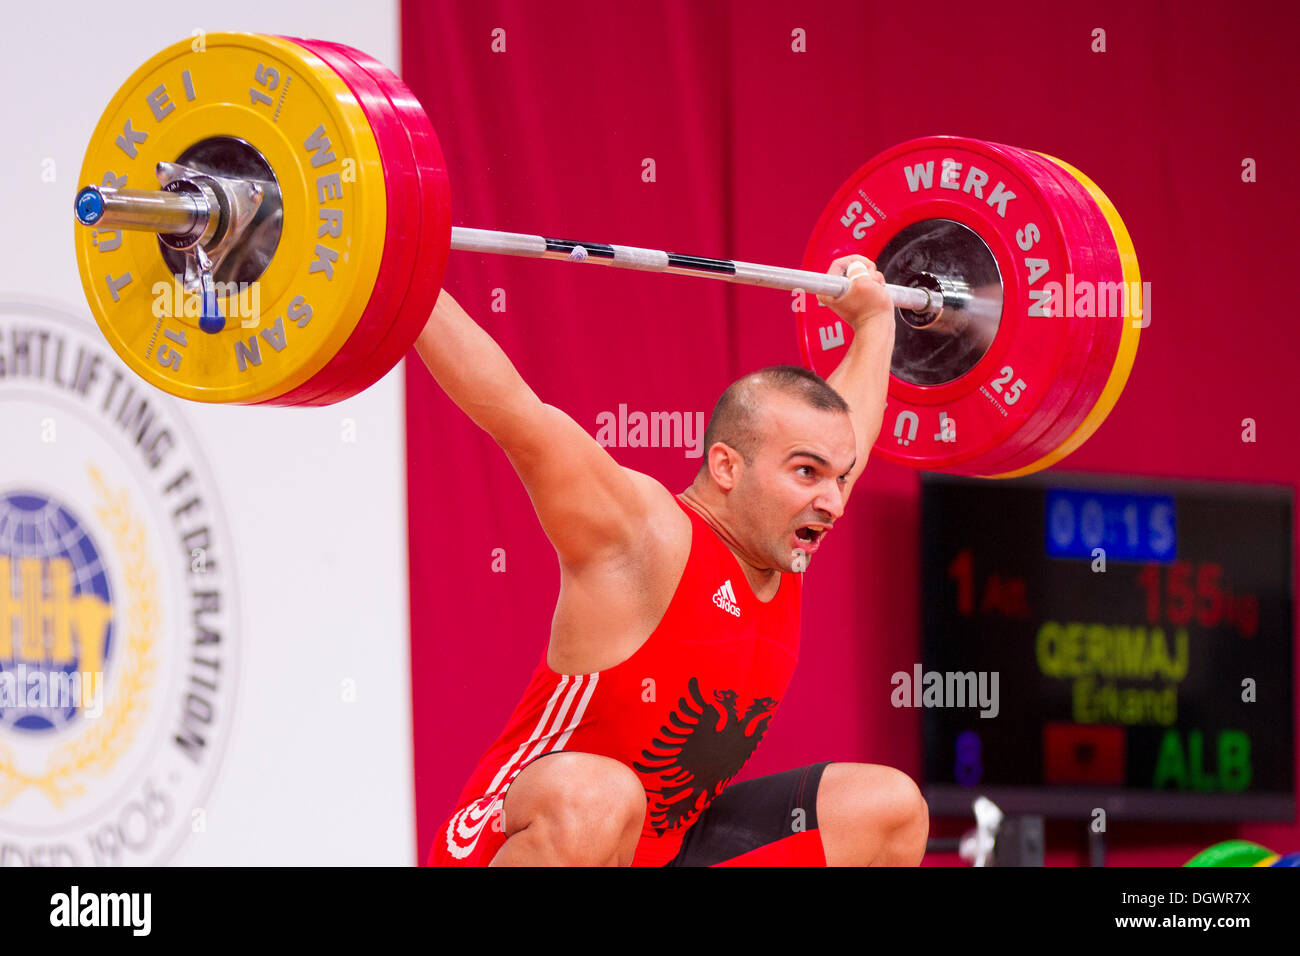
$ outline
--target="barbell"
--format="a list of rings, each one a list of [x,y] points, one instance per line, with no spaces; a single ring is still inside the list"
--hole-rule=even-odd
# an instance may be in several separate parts
[[[849,280],[826,272],[833,258],[856,252],[877,261],[896,307],[896,336],[885,416],[875,453],[908,466],[993,477],[1027,474],[1057,462],[1091,435],[1114,406],[1132,367],[1143,317],[1142,285],[1132,242],[1114,206],[1089,178],[1059,159],[1018,148],[947,135],[917,139],[884,151],[855,172],[821,212],[799,269],[451,225],[448,173],[436,134],[416,98],[395,74],[358,50],[324,41],[225,32],[172,45],[141,66],[116,93],[91,136],[74,205],[79,273],[94,317],[116,353],[141,377],[170,394],[201,402],[321,406],[353,396],[385,375],[411,349],[436,301],[451,249],[562,260],[702,277],[834,297],[846,291]],[[819,306],[796,308],[798,340],[804,364],[826,377],[852,342],[852,330]]]

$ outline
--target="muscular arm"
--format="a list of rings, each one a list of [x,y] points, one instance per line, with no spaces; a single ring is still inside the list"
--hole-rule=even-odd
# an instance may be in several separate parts
[[[885,312],[881,305],[872,316],[858,321],[853,340],[839,364],[826,380],[849,404],[857,443],[857,460],[847,479],[844,496],[846,502],[857,479],[865,467],[868,457],[881,429],[886,399],[895,332],[893,308],[891,303]]]
[[[543,528],[565,567],[578,568],[592,561],[612,557],[635,546],[647,523],[643,492],[635,474],[623,469],[587,432],[562,411],[541,401],[519,374],[501,348],[444,289],[416,345],[417,352],[447,395],[500,445],[526,487]]]

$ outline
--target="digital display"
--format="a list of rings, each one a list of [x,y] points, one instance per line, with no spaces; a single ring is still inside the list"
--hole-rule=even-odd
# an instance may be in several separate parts
[[[937,689],[923,711],[926,795],[933,812],[966,815],[976,794],[987,795],[1006,811],[1073,817],[1102,807],[1131,818],[1292,820],[1294,813],[1292,493],[1284,488],[1053,475],[999,482],[926,475],[922,491],[922,660],[915,682]],[[963,686],[978,690],[979,707],[950,692]]]
[[[1106,552],[1108,560],[1135,560],[1170,561],[1176,553],[1176,511],[1172,497],[1160,495],[1122,494],[1053,488],[1047,491],[1045,508],[1046,554],[1052,557],[1092,557],[1095,550],[1101,548]]]

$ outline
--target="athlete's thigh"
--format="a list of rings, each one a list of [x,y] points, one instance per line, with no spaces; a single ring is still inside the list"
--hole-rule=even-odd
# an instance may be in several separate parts
[[[824,865],[816,808],[818,789],[823,772],[830,762],[824,762],[754,779],[729,787],[707,807],[685,836],[681,850],[669,866],[756,865]]]
[[[574,809],[580,805],[594,813],[613,812],[630,801],[644,802],[644,793],[633,771],[618,761],[604,756],[574,751],[553,751],[538,756],[526,764],[511,783],[505,795],[502,810],[505,832],[508,836],[527,826],[540,814],[552,813],[560,809]]]

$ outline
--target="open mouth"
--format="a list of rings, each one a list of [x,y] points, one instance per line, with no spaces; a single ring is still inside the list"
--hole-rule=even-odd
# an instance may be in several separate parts
[[[817,548],[821,539],[825,534],[828,529],[814,526],[800,526],[795,533],[795,537],[799,545],[805,546],[803,550],[813,551]]]

